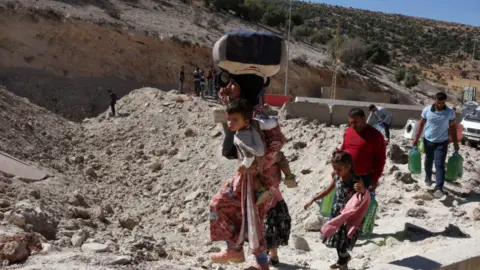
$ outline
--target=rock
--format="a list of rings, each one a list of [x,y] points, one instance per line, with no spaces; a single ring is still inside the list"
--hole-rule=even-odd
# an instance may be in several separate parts
[[[473,211],[472,216],[473,216],[473,220],[478,221],[480,221],[480,207],[476,207]]]
[[[129,215],[123,215],[119,220],[121,226],[130,230],[133,230],[135,226],[136,226],[140,223],[140,219],[137,217],[133,217]]]
[[[152,172],[156,172],[160,171],[163,167],[163,164],[157,161],[158,162],[155,162],[149,165],[150,168]]]
[[[0,199],[0,208],[5,208],[10,206],[10,202],[4,199]]]
[[[421,206],[425,204],[425,201],[421,200],[417,200],[416,199],[415,204]]]
[[[84,162],[84,157],[82,156],[75,156],[77,157],[73,157],[72,160],[74,163],[80,164]]]
[[[12,213],[12,211],[9,211],[4,213],[4,219],[20,227],[24,227],[26,223],[26,219],[25,218],[22,214],[16,213]]]
[[[201,191],[194,191],[196,192],[192,192],[188,195],[186,197],[184,200],[184,203],[186,203],[194,200],[205,192]]]
[[[411,197],[414,199],[420,200],[431,201],[434,199],[433,195],[425,191],[420,191]]]
[[[81,246],[81,248],[82,252],[89,253],[96,253],[107,252],[108,250],[108,246],[104,244],[96,243],[86,243]]]
[[[30,252],[28,248],[28,243],[25,241],[10,241],[5,244],[4,244],[2,250],[1,248],[1,253],[2,261],[5,260],[9,263],[23,262],[24,261],[29,257],[30,253]]]
[[[324,222],[323,218],[315,214],[311,214],[303,223],[304,229],[307,231],[316,231],[318,232],[321,228],[323,226]]]
[[[309,247],[308,243],[303,237],[295,235],[292,235],[293,245],[295,249],[300,250],[306,251],[310,251],[310,247]]]
[[[90,167],[86,169],[85,172],[86,175],[96,178],[97,176],[97,175],[94,168],[92,167]]]
[[[294,142],[293,145],[293,149],[297,150],[305,148],[308,145],[304,142],[300,142],[302,141],[298,142]]]
[[[413,209],[414,208],[407,210],[407,216],[411,217],[416,218],[422,219],[426,217],[427,211],[421,208]]]
[[[301,172],[302,174],[307,175],[305,174],[309,174],[313,171],[310,169],[302,169]]]
[[[393,237],[387,237],[387,239],[385,241],[386,246],[389,247],[395,246],[399,244],[400,242],[400,241]]]
[[[91,216],[88,210],[85,209],[80,207],[73,207],[69,209],[69,211],[72,217],[77,218],[86,219],[90,219],[91,217]]]
[[[28,194],[31,196],[36,199],[40,199],[41,198],[40,193],[38,190],[33,190]]]
[[[217,130],[213,130],[212,132],[211,130],[210,136],[213,138],[219,137],[222,133],[222,132]]]
[[[124,265],[128,264],[132,261],[132,257],[128,256],[119,256],[114,258],[113,258],[109,264],[112,265]]]
[[[394,144],[392,144],[387,154],[387,157],[391,159],[394,163],[401,164],[407,164],[408,162],[408,156],[398,145]]]
[[[63,228],[67,230],[76,230],[80,228],[80,227],[76,219],[70,219],[68,220],[62,220],[59,225],[58,227],[61,228]]]
[[[113,153],[110,149],[106,149],[106,152],[104,152],[108,155],[114,154]]]
[[[194,131],[190,128],[188,128],[184,131],[184,135],[187,137],[193,137],[195,135]]]
[[[394,174],[394,178],[406,184],[412,184],[418,182],[414,179],[413,179],[410,173],[407,173],[398,171]]]
[[[392,165],[388,171],[388,174],[391,175],[392,175],[396,172],[400,170],[399,169],[397,166],[393,165],[393,167]]]
[[[171,150],[168,152],[169,157],[170,156],[173,156],[178,154],[179,150],[180,149],[175,148]]]
[[[96,219],[104,223],[108,222],[105,216],[105,212],[103,208],[101,207],[96,207],[91,210],[91,216]]]
[[[81,247],[84,242],[87,236],[86,232],[82,230],[78,230],[71,238],[71,240],[72,246],[77,247]]]
[[[169,152],[165,149],[162,149],[158,150],[154,150],[154,155],[157,156],[162,156],[168,153]]]
[[[77,189],[76,191],[74,191],[72,195],[68,198],[68,203],[75,206],[89,207],[89,206],[86,202],[84,198]]]

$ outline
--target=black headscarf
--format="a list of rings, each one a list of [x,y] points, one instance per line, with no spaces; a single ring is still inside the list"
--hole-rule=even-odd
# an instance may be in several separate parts
[[[261,92],[264,87],[264,79],[256,75],[250,74],[245,74],[243,75],[231,75],[235,82],[240,86],[241,90],[240,97],[249,100],[253,106],[257,105],[259,102],[258,98],[258,94]]]

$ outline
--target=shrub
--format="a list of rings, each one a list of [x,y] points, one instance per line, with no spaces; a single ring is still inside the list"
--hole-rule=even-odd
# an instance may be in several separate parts
[[[261,0],[246,0],[244,3],[239,6],[241,15],[244,19],[253,21],[257,22],[261,20],[262,19],[265,12]]]
[[[412,73],[409,72],[407,73],[406,74],[404,83],[405,87],[410,88],[415,86],[418,85],[419,81],[416,75]]]
[[[366,58],[366,52],[367,48],[362,40],[358,38],[348,39],[343,42],[340,47],[339,53],[339,57],[342,62],[351,67],[358,68],[362,67],[363,63]]]
[[[325,45],[330,39],[331,38],[330,33],[324,30],[317,30],[319,31],[315,31],[315,32],[311,38],[311,42],[320,44]]]
[[[284,11],[274,7],[268,7],[263,17],[264,22],[268,25],[274,27],[282,25],[286,20],[286,15]]]
[[[295,26],[292,32],[292,35],[297,38],[300,37],[309,37],[313,35],[314,31],[314,29],[310,27],[303,25],[299,26]]]
[[[395,80],[399,83],[404,80],[406,72],[404,68],[402,67],[398,68],[395,72],[394,77],[395,75]]]
[[[383,47],[383,46],[378,43],[375,43],[370,46],[369,47],[366,53],[366,58],[371,62],[378,65],[383,65],[385,66],[389,64],[391,60],[391,56],[390,55]]]

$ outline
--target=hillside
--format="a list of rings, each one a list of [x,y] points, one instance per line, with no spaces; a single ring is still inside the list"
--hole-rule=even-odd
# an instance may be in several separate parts
[[[428,19],[412,17],[396,14],[391,14],[303,1],[293,1],[292,8],[293,38],[311,43],[318,48],[326,47],[332,40],[336,32],[337,24],[340,28],[340,34],[346,38],[359,38],[369,46],[379,46],[386,50],[391,56],[391,62],[386,64],[393,66],[407,65],[421,67],[423,72],[422,79],[428,80],[437,85],[457,89],[469,83],[460,79],[471,76],[474,80],[474,85],[479,85],[480,72],[477,65],[472,67],[471,60],[474,47],[474,39],[480,35],[480,27],[476,27]],[[238,9],[237,15],[253,21],[258,20],[278,29],[285,34],[288,19],[289,0],[247,0],[244,5],[238,8],[234,8],[234,0],[210,0],[213,7],[231,5],[229,9]],[[480,60],[480,46],[477,46],[476,61]],[[243,9],[253,12],[255,16],[245,15]]]

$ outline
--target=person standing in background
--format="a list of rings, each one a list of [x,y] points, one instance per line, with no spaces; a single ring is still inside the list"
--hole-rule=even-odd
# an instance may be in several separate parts
[[[376,121],[383,127],[385,131],[385,135],[387,139],[387,145],[390,141],[390,129],[392,121],[392,113],[387,110],[386,108],[378,106],[371,104],[369,108],[370,113],[368,118],[367,119],[367,123],[370,123],[370,119],[375,116]]]
[[[201,83],[200,81],[201,71],[198,66],[196,68],[193,73],[194,84],[194,88],[196,96],[199,96],[201,91]]]
[[[183,93],[184,81],[185,79],[184,66],[181,66],[181,69],[179,73],[179,92],[182,93]]]
[[[112,115],[113,116],[115,116],[116,112],[115,109],[116,102],[118,98],[116,94],[117,93],[111,92],[113,91],[109,89],[108,91],[107,89],[107,91],[109,95],[110,100],[110,104]]]
[[[207,93],[208,95],[213,96],[214,91],[213,88],[213,67],[212,67],[208,70],[207,75]]]

